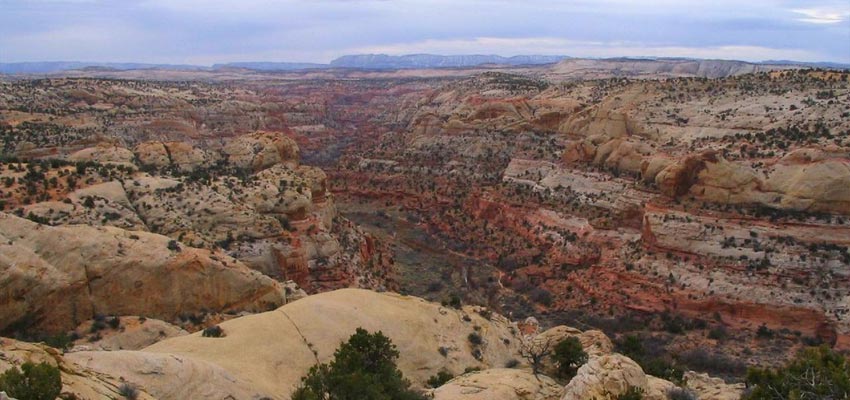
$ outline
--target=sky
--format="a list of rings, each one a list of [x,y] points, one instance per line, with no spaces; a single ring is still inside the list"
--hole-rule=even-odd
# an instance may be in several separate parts
[[[506,56],[522,54],[564,55],[582,57],[652,56],[733,59],[751,61],[778,60],[850,62],[850,0],[573,0],[555,1],[533,0],[55,0],[0,0],[0,62],[43,61],[139,62],[210,65],[216,62],[256,61],[327,62],[342,55],[370,53],[399,55],[415,53],[450,54],[494,54]]]

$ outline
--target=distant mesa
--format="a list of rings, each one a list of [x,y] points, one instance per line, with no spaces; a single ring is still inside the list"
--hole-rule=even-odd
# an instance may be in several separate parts
[[[519,66],[517,65],[530,65],[553,64],[568,58],[567,56],[523,55],[508,57],[504,57],[496,55],[452,55],[448,56],[428,54],[417,54],[398,56],[394,56],[383,54],[363,54],[361,55],[346,55],[331,61],[330,66],[338,68],[387,69],[447,68],[453,68],[470,67],[489,64]]]
[[[730,60],[709,60],[689,58],[637,57],[594,58],[577,58],[560,55],[520,55],[508,57],[496,55],[445,55],[423,54],[395,55],[379,54],[342,55],[328,63],[285,62],[239,62],[221,63],[210,66],[178,64],[126,63],[59,61],[0,63],[0,74],[51,74],[77,70],[100,71],[159,70],[213,72],[240,70],[267,72],[301,71],[327,69],[358,70],[391,70],[424,69],[469,68],[489,65],[503,67],[542,66],[570,63],[608,64],[613,63],[653,63],[661,65],[673,65],[681,68],[681,64],[700,65],[710,65],[715,69],[731,68],[742,71],[754,71],[774,69],[778,66],[785,67],[803,67],[845,69],[850,69],[850,65],[830,62],[765,61],[759,62],[750,62]],[[700,76],[715,77],[710,74],[696,74]],[[726,76],[730,74],[721,73],[716,76]]]

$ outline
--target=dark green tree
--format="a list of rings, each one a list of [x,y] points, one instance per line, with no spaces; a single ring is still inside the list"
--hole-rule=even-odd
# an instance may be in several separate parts
[[[410,382],[406,380],[396,366],[395,362],[399,355],[395,345],[379,331],[373,334],[359,327],[346,343],[342,343],[334,354],[334,359],[329,363],[313,366],[303,379],[301,385],[292,395],[292,400],[359,400],[363,399],[384,400],[419,400],[425,398],[410,389]]]
[[[575,376],[578,368],[587,362],[588,356],[577,337],[568,337],[557,344],[554,349],[552,356],[558,367],[557,376],[563,379],[570,380]]]
[[[797,400],[820,399],[850,399],[850,364],[845,357],[825,346],[807,348],[800,351],[796,357],[785,366],[776,370],[756,368],[752,368],[748,371],[746,379],[747,385],[752,390],[743,398],[748,400],[783,399]]]
[[[20,369],[13,367],[0,375],[0,391],[4,391],[11,397],[21,400],[55,400],[61,391],[62,385],[60,373],[59,369],[47,363],[33,364],[35,363],[27,362],[22,365]]]

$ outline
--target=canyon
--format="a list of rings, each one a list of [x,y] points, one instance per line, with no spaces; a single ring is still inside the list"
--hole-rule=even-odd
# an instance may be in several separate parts
[[[78,70],[42,77],[4,77],[0,82],[0,325],[2,354],[28,354],[14,360],[49,358],[80,380],[67,389],[83,397],[112,391],[125,378],[154,398],[286,398],[312,364],[329,360],[336,345],[359,327],[386,332],[400,348],[400,367],[418,388],[443,368],[460,377],[430,392],[434,399],[453,399],[478,387],[478,398],[580,398],[638,386],[657,399],[675,384],[623,355],[623,344],[635,337],[653,356],[688,372],[692,389],[711,399],[738,398],[746,365],[779,366],[804,346],[825,344],[841,352],[850,348],[850,72],[839,70],[687,60],[564,60],[554,64],[443,69],[262,71]],[[503,368],[512,359],[521,359],[519,345],[563,331],[599,338],[603,351],[585,342],[591,360],[570,383],[540,380],[522,368]],[[156,322],[163,337],[123,339],[87,328],[114,315],[128,331]],[[473,325],[486,332],[486,349],[476,358],[464,339]],[[73,332],[74,344],[65,353],[42,344],[28,344]],[[228,336],[205,339],[200,330],[219,325]],[[283,357],[295,367],[278,371]],[[175,362],[192,366],[180,373]],[[436,349],[454,349],[447,358]],[[483,371],[464,374],[473,365]]]

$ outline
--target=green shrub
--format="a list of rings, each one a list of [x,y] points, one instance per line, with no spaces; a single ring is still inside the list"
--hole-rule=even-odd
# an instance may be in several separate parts
[[[410,383],[397,368],[395,362],[399,355],[395,345],[380,332],[373,334],[359,327],[348,341],[341,344],[334,354],[332,362],[313,366],[292,395],[292,400],[335,400],[358,399],[393,400],[419,400],[425,398],[410,389]]]
[[[683,380],[684,370],[672,363],[660,357],[658,358],[640,359],[634,360],[641,366],[645,373],[657,377],[671,381],[675,383],[681,383]]]
[[[544,289],[540,288],[535,288],[530,292],[530,297],[533,301],[537,303],[548,307],[552,305],[554,299],[552,293]]]
[[[173,240],[170,240],[167,245],[167,248],[172,251],[180,251],[180,247],[177,241]]]
[[[477,333],[477,332],[473,332],[468,335],[468,341],[474,345],[480,345],[483,343],[483,339],[480,334]]]
[[[724,340],[728,337],[728,333],[725,327],[721,326],[720,326],[713,328],[709,331],[708,336],[709,339],[718,340]]]
[[[62,385],[60,372],[58,368],[46,363],[36,364],[29,362],[22,364],[20,371],[17,367],[12,367],[0,376],[0,391],[4,391],[11,397],[21,400],[55,400],[61,391]]]
[[[445,370],[440,370],[437,374],[430,377],[427,381],[428,386],[433,387],[431,388],[436,388],[441,386],[450,380],[454,378],[454,375],[449,372]]]
[[[203,338],[204,337],[208,337],[219,338],[224,336],[224,332],[222,328],[220,326],[216,325],[216,326],[209,327],[204,329],[202,333]]]
[[[448,300],[443,301],[442,305],[445,306],[449,306],[456,309],[461,309],[462,307],[462,301],[460,297],[456,294],[452,294]]]
[[[134,400],[138,398],[139,394],[139,390],[134,386],[127,383],[123,383],[119,388],[119,394],[125,398],[130,400]]]
[[[563,379],[570,380],[575,376],[578,368],[587,362],[588,356],[584,350],[578,338],[574,337],[569,337],[557,343],[554,349],[552,357],[558,366],[557,376]]]
[[[756,334],[758,338],[766,339],[773,338],[774,334],[774,331],[768,328],[765,324],[761,324],[757,330]]]
[[[756,368],[752,368],[747,372],[746,383],[752,390],[742,398],[749,400],[776,399],[845,399],[850,398],[850,364],[845,357],[825,346],[807,348],[799,352],[797,356],[785,366],[776,370]]]

